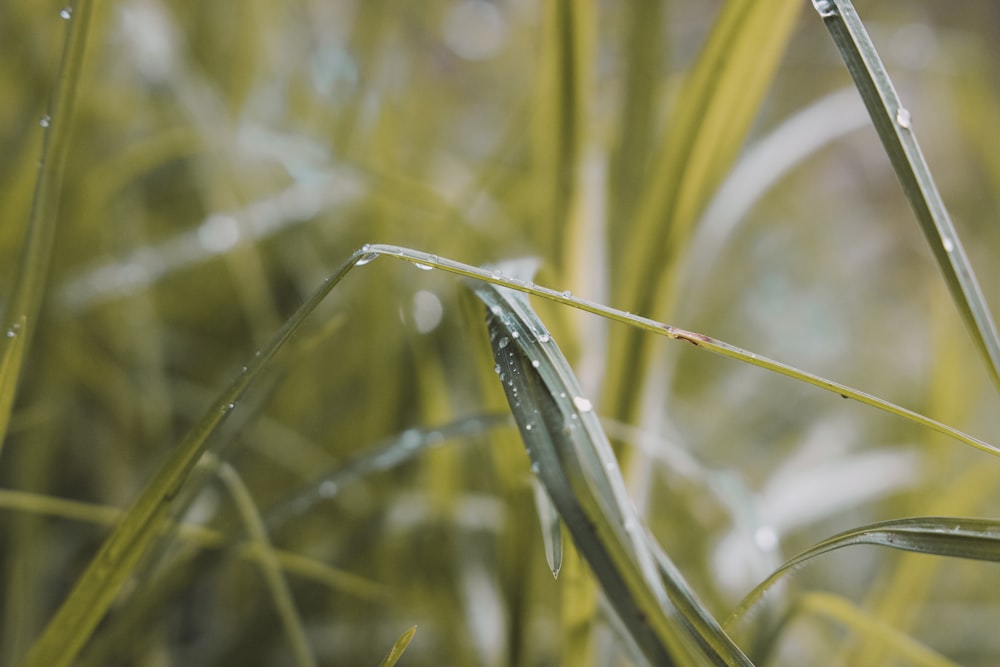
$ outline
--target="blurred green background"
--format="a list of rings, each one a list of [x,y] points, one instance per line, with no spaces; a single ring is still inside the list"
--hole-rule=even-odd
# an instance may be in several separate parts
[[[96,2],[75,115],[46,295],[0,462],[0,489],[124,508],[225,384],[322,280],[363,243],[395,243],[476,265],[527,255],[541,259],[539,283],[629,310],[646,298],[623,287],[637,207],[653,188],[657,153],[677,140],[672,111],[723,2],[566,2],[538,0],[179,2]],[[899,403],[988,440],[1000,427],[996,398],[841,61],[815,11],[804,2],[760,107],[732,109],[752,121],[743,150],[719,176],[687,242],[663,254],[679,277],[669,323],[699,331]],[[776,563],[824,537],[863,522],[920,514],[996,515],[1000,462],[912,425],[755,368],[666,341],[648,374],[618,380],[634,386],[642,405],[602,406],[609,369],[607,339],[617,326],[549,304],[535,303],[615,437],[631,455],[625,475],[649,524],[707,604],[722,618]],[[391,469],[366,475],[270,527],[275,545],[345,574],[343,580],[288,574],[296,602],[320,664],[374,665],[409,625],[419,629],[401,664],[556,665],[573,631],[590,636],[594,665],[623,660],[604,621],[574,625],[543,557],[526,456],[513,428],[485,421]],[[478,310],[450,275],[383,258],[354,272],[336,289],[233,417],[226,452],[263,511],[363,451],[465,418],[504,413]],[[999,306],[1000,182],[1000,5],[979,0],[871,0],[857,6],[891,74],[991,304]],[[232,549],[188,553],[180,542],[124,593],[79,664],[295,664],[259,569]],[[1000,650],[1000,571],[993,565],[887,553],[865,547],[832,555],[797,574],[794,588],[832,591],[961,664],[991,664]],[[31,205],[45,111],[67,27],[59,3],[6,0],[0,8],[0,294],[8,294]],[[2,495],[0,511],[0,664],[17,665],[108,530],[30,496]],[[770,664],[865,664],[870,646],[821,614],[804,614],[788,628]],[[186,517],[238,539],[243,530],[224,488],[210,482]]]

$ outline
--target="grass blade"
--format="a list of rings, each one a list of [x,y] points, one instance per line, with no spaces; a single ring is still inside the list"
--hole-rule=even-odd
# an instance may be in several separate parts
[[[413,626],[403,633],[380,663],[379,667],[394,667],[414,637],[417,627]]]
[[[576,308],[644,331],[675,340],[682,340],[696,347],[752,365],[809,384],[847,399],[851,399],[930,429],[977,449],[995,455],[1000,455],[1000,448],[945,424],[867,393],[732,345],[726,342],[615,308],[574,296],[568,292],[561,292],[520,279],[507,277],[498,272],[493,272],[423,252],[392,245],[374,244],[366,247],[365,252],[372,257],[386,254],[414,264],[421,264],[490,284],[502,286]]]
[[[783,575],[817,557],[835,550],[858,544],[868,544],[933,555],[994,562],[1000,562],[1000,521],[992,519],[940,517],[916,517],[886,521],[854,528],[824,540],[786,562],[746,596],[726,621],[726,627],[730,627],[741,619]]]
[[[210,439],[224,422],[254,380],[324,298],[356,264],[366,262],[367,253],[363,249],[351,256],[285,323],[271,340],[221,394],[147,484],[80,577],[66,599],[30,650],[25,665],[29,667],[66,667],[73,661],[106,613],[121,588],[164,532],[171,511],[179,511],[184,503],[177,497],[196,464],[208,450]],[[192,489],[186,489],[187,497]]]
[[[4,442],[15,397],[22,364],[35,328],[45,289],[55,233],[65,163],[68,151],[71,123],[83,66],[92,6],[90,0],[77,0],[65,9],[71,18],[53,92],[42,124],[44,129],[43,145],[27,229],[11,294],[4,313],[2,330],[6,334],[0,338],[0,453]]]
[[[1000,337],[978,282],[918,144],[910,112],[903,105],[875,48],[850,0],[814,0],[814,4],[832,37],[862,97],[892,165],[943,274],[954,301],[979,350],[987,362],[995,385],[1000,389]]]
[[[536,472],[609,601],[647,659],[656,665],[708,661],[714,664],[751,664],[692,593],[665,554],[655,554],[649,547],[650,540],[629,498],[611,447],[598,422],[593,406],[583,394],[566,360],[523,296],[486,285],[476,285],[473,289],[487,307],[487,325],[500,379]]]

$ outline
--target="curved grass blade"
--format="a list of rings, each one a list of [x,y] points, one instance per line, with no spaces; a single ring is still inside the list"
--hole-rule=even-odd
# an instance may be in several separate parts
[[[366,248],[355,253],[311,295],[309,299],[289,318],[269,342],[218,397],[144,488],[101,547],[28,654],[25,667],[68,667],[82,648],[106,613],[124,583],[129,579],[141,560],[155,545],[166,530],[171,512],[181,512],[184,504],[192,498],[194,489],[187,488],[181,498],[177,497],[196,464],[208,450],[211,439],[261,372],[325,297],[355,266],[372,260]]]
[[[918,144],[912,125],[911,114],[902,104],[870,38],[850,0],[813,0],[859,91],[899,180],[941,269],[953,299],[980,352],[985,358],[995,384],[1000,390],[1000,337],[978,282]]]
[[[273,599],[277,613],[283,624],[297,664],[301,667],[311,667],[317,664],[307,637],[306,632],[278,558],[253,499],[252,495],[235,469],[227,463],[221,462],[216,473],[229,493],[246,528],[247,535],[260,557],[259,562]]]
[[[562,534],[562,526],[558,512],[543,485],[536,480],[533,486],[537,512],[542,529],[543,546],[547,563],[552,574],[557,579],[562,566],[563,555]]]
[[[11,294],[4,313],[1,330],[6,334],[0,338],[0,453],[4,442],[23,361],[33,335],[44,294],[55,234],[63,174],[68,150],[71,123],[83,66],[92,7],[90,0],[77,0],[68,7],[71,18],[53,92],[43,119],[44,138],[27,229]]]
[[[478,283],[472,288],[487,307],[487,326],[501,381],[535,470],[583,557],[587,560],[609,602],[646,658],[654,665],[708,661],[714,664],[751,664],[689,588],[664,553],[665,567],[649,548],[649,539],[628,496],[609,442],[602,431],[592,404],[585,397],[563,355],[523,295]]]
[[[1000,448],[945,424],[872,395],[705,335],[676,327],[628,312],[574,296],[568,292],[561,292],[520,279],[508,277],[497,271],[491,271],[427,253],[402,247],[382,244],[371,244],[363,249],[364,255],[372,258],[387,255],[415,264],[436,268],[469,278],[533,295],[661,336],[676,340],[682,340],[695,346],[817,387],[845,398],[854,400],[935,431],[977,449],[995,455],[1000,455]]]
[[[726,620],[725,627],[730,628],[744,616],[783,575],[816,557],[844,547],[860,544],[868,544],[939,556],[996,562],[1000,562],[1000,520],[976,518],[930,517],[916,517],[885,521],[854,528],[822,541],[786,562],[753,590],[744,599]]]
[[[417,627],[413,626],[403,633],[380,663],[378,667],[394,667],[414,637]]]

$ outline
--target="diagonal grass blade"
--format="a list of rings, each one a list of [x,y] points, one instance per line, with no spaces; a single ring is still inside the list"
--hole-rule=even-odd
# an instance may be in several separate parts
[[[858,89],[904,191],[941,269],[953,299],[979,350],[987,362],[994,382],[1000,390],[1000,337],[978,282],[918,144],[910,112],[904,107],[874,46],[850,0],[814,0],[814,5],[822,18]]]

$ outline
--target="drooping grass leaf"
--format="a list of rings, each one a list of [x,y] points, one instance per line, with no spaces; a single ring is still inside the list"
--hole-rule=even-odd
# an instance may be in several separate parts
[[[498,271],[490,271],[424,252],[387,244],[371,244],[364,249],[369,261],[381,255],[391,256],[416,264],[421,264],[494,285],[502,286],[576,308],[644,331],[675,340],[682,340],[696,347],[758,367],[817,387],[846,399],[851,399],[930,429],[987,453],[1000,455],[1000,447],[965,433],[945,424],[867,393],[699,333],[686,330],[615,308],[577,297],[565,291],[561,292],[520,279],[507,277]]]
[[[4,442],[23,361],[34,333],[46,285],[57,220],[64,168],[68,151],[70,132],[86,49],[92,6],[91,0],[76,0],[63,10],[70,19],[54,88],[45,115],[41,121],[44,133],[43,145],[29,219],[11,294],[3,315],[0,340],[0,453]]]
[[[380,663],[379,667],[394,667],[412,640],[418,627],[414,626],[403,633]]]
[[[633,641],[652,664],[699,664],[706,659],[714,664],[751,664],[695,596],[665,554],[655,554],[649,547],[650,540],[628,496],[610,444],[599,425],[592,403],[584,396],[568,364],[523,295],[478,283],[472,288],[487,306],[487,324],[498,373],[535,470],[579,550],[588,563],[609,602],[631,634]]]
[[[859,91],[892,165],[943,274],[954,301],[979,350],[984,356],[995,384],[1000,390],[1000,337],[974,272],[918,144],[910,111],[904,107],[870,38],[850,0],[814,0],[814,4],[832,37]]]
[[[996,562],[1000,562],[1000,521],[992,519],[941,517],[916,517],[912,518],[890,520],[858,527],[838,534],[823,541],[804,551],[785,563],[747,595],[726,621],[726,627],[730,627],[741,619],[781,577],[816,557],[844,547],[860,544],[868,544],[933,555]]]

